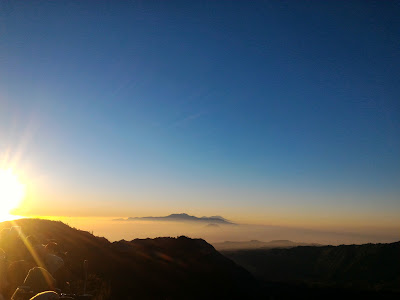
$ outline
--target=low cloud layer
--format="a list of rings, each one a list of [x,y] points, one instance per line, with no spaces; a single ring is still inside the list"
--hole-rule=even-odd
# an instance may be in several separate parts
[[[213,223],[201,222],[185,222],[144,220],[140,219],[127,221],[123,220],[119,221],[103,218],[57,218],[74,227],[92,232],[98,236],[103,236],[111,241],[115,241],[123,239],[128,240],[132,240],[138,238],[152,238],[166,236],[170,236],[174,237],[183,235],[194,238],[201,238],[211,243],[218,243],[226,241],[245,241],[256,240],[268,242],[274,240],[289,240],[294,242],[307,243],[332,244],[332,245],[345,244],[379,243],[394,242],[399,240],[398,229],[377,231],[371,233],[367,230],[350,232],[336,231],[328,231],[290,227],[255,225],[242,225],[218,224],[218,226],[207,226]]]

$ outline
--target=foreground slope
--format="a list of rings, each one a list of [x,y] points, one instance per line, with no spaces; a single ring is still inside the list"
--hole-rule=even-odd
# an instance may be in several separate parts
[[[89,260],[90,266],[89,270],[92,280],[90,287],[93,293],[104,299],[197,299],[205,298],[209,299],[226,298],[251,298],[257,289],[256,282],[248,272],[218,252],[210,245],[203,240],[184,237],[174,238],[163,238],[127,241],[122,241],[111,243],[104,238],[97,237],[87,232],[72,228],[61,222],[33,219],[23,219],[12,222],[4,222],[0,224],[0,229],[18,225],[26,236],[33,235],[44,244],[54,239],[68,254],[68,264],[77,283],[83,279],[82,264],[84,260]],[[9,256],[9,260],[17,260],[18,252],[11,249],[5,249]]]
[[[400,242],[386,244],[375,244],[328,246],[313,247],[309,246],[301,246],[288,249],[264,249],[220,251],[225,255],[251,272],[255,277],[271,286],[271,283],[302,285],[304,287],[315,287],[329,289],[345,289],[355,291],[360,291],[392,295],[400,293]]]

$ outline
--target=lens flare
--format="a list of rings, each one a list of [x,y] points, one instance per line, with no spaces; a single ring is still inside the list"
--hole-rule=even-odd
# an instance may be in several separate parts
[[[0,169],[0,219],[4,219],[5,216],[9,216],[12,210],[18,207],[20,203],[24,197],[25,193],[25,187],[19,180],[18,176],[10,169]]]

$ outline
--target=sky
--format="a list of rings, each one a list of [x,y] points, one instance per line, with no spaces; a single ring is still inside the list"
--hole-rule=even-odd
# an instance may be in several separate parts
[[[399,49],[400,27],[400,3],[396,1],[126,1],[41,1],[37,3],[25,2],[0,2],[0,160],[3,166],[11,166],[26,186],[25,200],[16,213],[25,216],[90,216],[94,217],[164,215],[183,212],[195,215],[220,215],[238,222],[255,224],[334,228],[339,227],[400,228],[400,62]]]

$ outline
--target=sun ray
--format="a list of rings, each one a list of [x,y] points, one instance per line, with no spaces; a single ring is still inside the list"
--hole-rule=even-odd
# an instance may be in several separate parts
[[[20,238],[36,263],[38,267],[40,267],[44,269],[46,269],[46,267],[38,252],[35,248],[29,241],[25,235],[21,230],[19,233]],[[48,277],[48,273],[41,270],[44,277],[49,286],[52,286],[52,280]],[[15,221],[11,221],[11,222],[15,227],[19,227],[19,226]]]
[[[0,221],[9,220],[11,216],[11,211],[19,206],[25,195],[25,186],[20,181],[18,177],[11,168],[7,169],[0,169]]]

